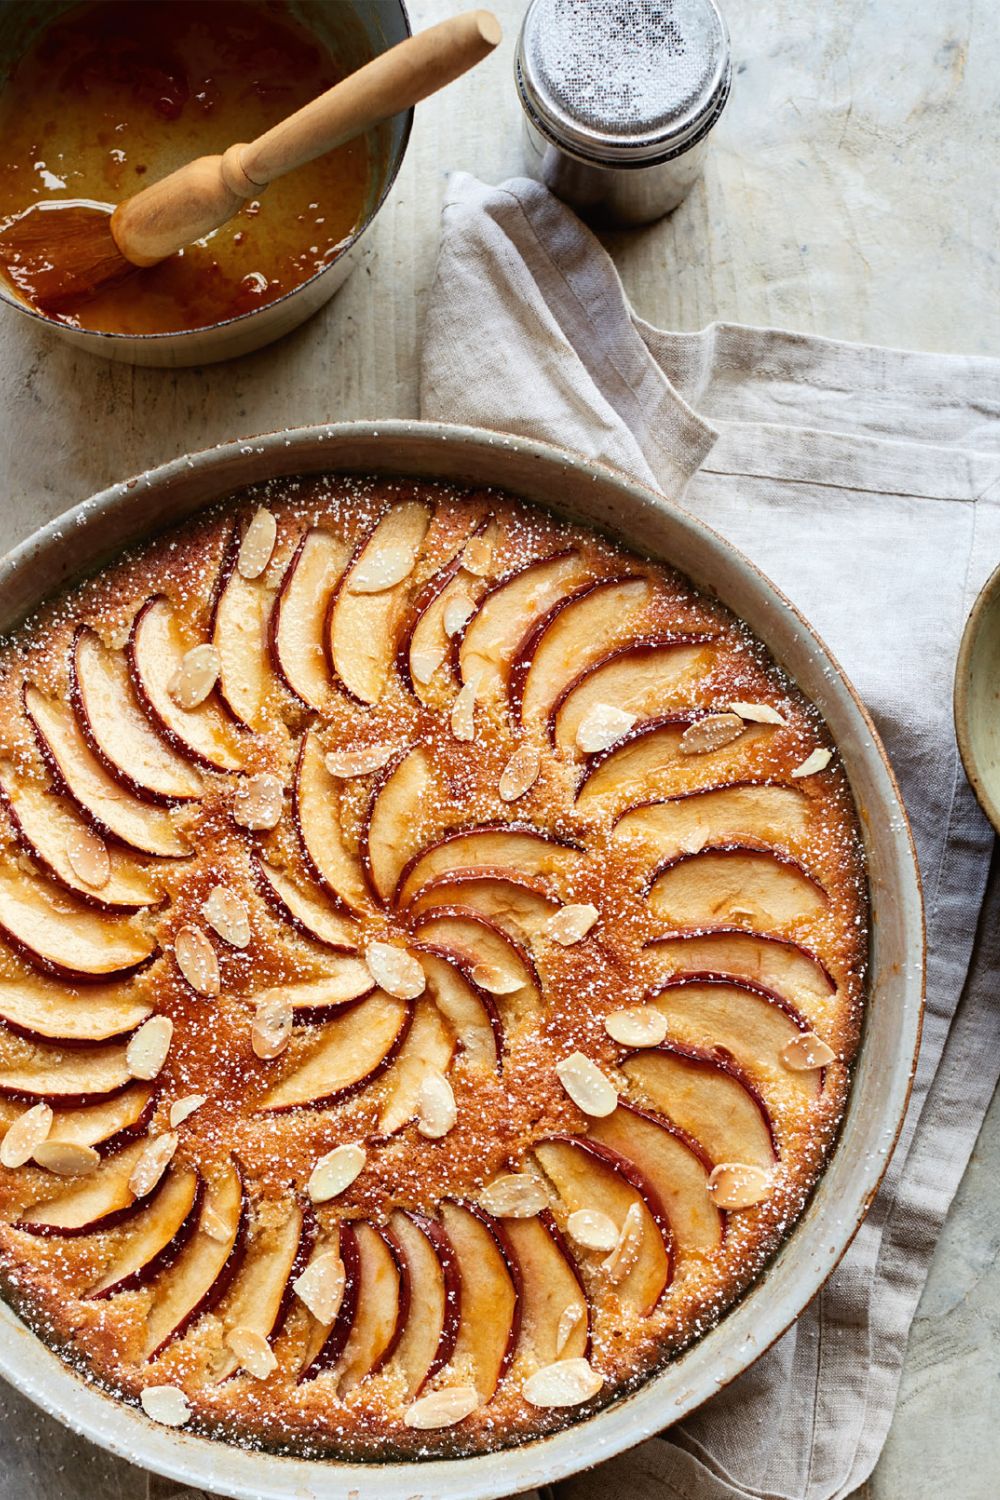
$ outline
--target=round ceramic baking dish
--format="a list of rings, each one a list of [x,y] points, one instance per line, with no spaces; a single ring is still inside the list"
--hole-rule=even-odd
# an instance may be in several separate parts
[[[904,1117],[919,1042],[923,999],[923,927],[919,879],[907,821],[894,778],[870,719],[828,651],[791,604],[736,550],[686,512],[602,465],[529,440],[447,425],[391,422],[314,427],[241,441],[177,460],[105,491],[45,527],[0,563],[0,631],[9,629],[50,593],[118,554],[122,547],[185,518],[202,506],[248,483],[301,473],[335,470],[417,476],[478,486],[493,485],[605,530],[642,553],[676,566],[742,616],[823,713],[851,781],[867,845],[873,919],[869,1003],[849,1104],[834,1154],[798,1226],[761,1279],[716,1328],[644,1385],[584,1422],[526,1445],[482,1456],[413,1464],[349,1465],[254,1453],[150,1423],[142,1413],[89,1386],[0,1304],[0,1373],[52,1415],[113,1452],[194,1488],[252,1500],[338,1500],[377,1492],[381,1500],[470,1500],[511,1495],[566,1476],[629,1448],[695,1409],[759,1356],[803,1310],[838,1262],[872,1202]]]
[[[176,333],[122,334],[75,328],[42,314],[14,295],[8,285],[0,278],[0,300],[75,347],[120,362],[146,366],[175,367],[206,364],[240,356],[269,344],[300,325],[332,297],[371,247],[370,228],[394,182],[405,153],[413,118],[413,109],[399,113],[372,132],[376,170],[369,183],[364,216],[333,261],[304,282],[272,302],[244,314],[205,327]],[[290,7],[296,18],[353,71],[412,34],[404,0],[291,0]],[[0,89],[34,32],[68,9],[77,0],[19,0],[18,4],[0,4]]]

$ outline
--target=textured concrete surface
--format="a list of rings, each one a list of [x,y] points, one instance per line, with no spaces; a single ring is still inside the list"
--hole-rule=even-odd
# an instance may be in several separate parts
[[[994,79],[1000,47],[1000,8],[963,0],[843,0],[825,7],[808,0],[722,0],[733,34],[736,75],[732,100],[715,135],[705,180],[671,219],[647,230],[606,238],[639,314],[660,326],[694,330],[717,317],[920,349],[1000,353],[998,195],[986,176],[1000,153],[1000,120]],[[231,437],[318,420],[416,415],[418,334],[435,255],[440,196],[445,173],[459,167],[494,182],[521,169],[519,113],[511,82],[511,54],[524,0],[493,0],[507,33],[501,52],[442,99],[422,105],[400,180],[377,226],[371,260],[314,320],[280,345],[226,366],[175,373],[103,364],[53,342],[7,308],[0,308],[0,442],[6,487],[0,513],[0,548],[10,545],[79,498],[146,466]],[[910,1344],[897,1416],[881,1463],[860,1500],[995,1500],[1000,1488],[1000,1107],[995,1103],[941,1239]],[[0,1387],[0,1497],[8,1500],[172,1500],[178,1489],[107,1456],[63,1430],[6,1387]],[[413,0],[413,22],[420,26],[460,8],[456,0]]]

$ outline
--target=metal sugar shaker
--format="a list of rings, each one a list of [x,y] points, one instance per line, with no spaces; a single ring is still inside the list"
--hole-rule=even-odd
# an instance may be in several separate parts
[[[515,76],[524,115],[528,171],[594,223],[633,226],[655,220],[677,206],[700,175],[709,134],[727,101],[732,77],[727,27],[713,0],[532,0],[524,19],[515,55]]]

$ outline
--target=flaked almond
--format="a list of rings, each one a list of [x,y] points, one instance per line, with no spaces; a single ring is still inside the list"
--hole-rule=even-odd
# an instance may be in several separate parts
[[[478,1393],[473,1386],[462,1385],[442,1388],[416,1400],[404,1412],[404,1422],[408,1427],[419,1430],[430,1430],[451,1427],[469,1416],[481,1402]]]
[[[314,1257],[293,1283],[295,1293],[318,1322],[325,1325],[332,1323],[336,1317],[344,1294],[346,1277],[343,1263],[337,1251],[329,1250]]]
[[[219,995],[221,984],[218,960],[212,943],[201,929],[191,924],[186,924],[179,929],[175,937],[174,950],[177,965],[185,980],[196,993],[208,997]]]
[[[503,996],[514,993],[523,987],[525,982],[524,974],[516,970],[485,962],[478,962],[471,968],[470,975],[472,982],[491,994]]]
[[[576,1406],[590,1399],[600,1391],[604,1383],[603,1377],[584,1358],[573,1358],[555,1362],[538,1370],[523,1383],[522,1394],[529,1403],[540,1408],[554,1408]]]
[[[42,1102],[34,1105],[18,1116],[8,1128],[0,1145],[0,1164],[7,1168],[17,1169],[30,1160],[36,1150],[48,1137],[54,1118],[52,1108],[46,1103]]]
[[[463,551],[462,564],[466,571],[477,577],[488,576],[492,567],[494,552],[493,540],[487,536],[478,535],[470,538]]]
[[[231,1238],[232,1230],[231,1225],[224,1220],[211,1203],[207,1202],[202,1211],[199,1221],[199,1229],[216,1242],[223,1243]]]
[[[101,890],[108,884],[111,874],[111,861],[106,843],[92,830],[84,826],[74,830],[66,845],[67,860],[76,876],[90,889]]]
[[[327,753],[325,757],[325,766],[330,774],[339,779],[348,779],[369,774],[382,768],[396,755],[396,746],[382,743],[351,750],[340,750]]]
[[[581,720],[576,732],[576,744],[584,754],[593,754],[607,749],[631,729],[637,721],[637,717],[631,713],[608,703],[597,703],[590,708]]]
[[[221,670],[221,658],[216,648],[210,644],[205,643],[194,646],[186,652],[179,666],[168,684],[168,693],[177,706],[187,711],[193,710],[205,701],[214,689]]]
[[[463,685],[453,703],[450,716],[450,723],[453,736],[459,742],[473,742],[475,735],[475,715],[476,695],[480,678],[479,674],[473,674]]]
[[[612,1039],[624,1046],[633,1047],[658,1046],[664,1039],[668,1030],[666,1018],[653,1006],[648,1005],[628,1008],[613,1012],[605,1018],[605,1029]]]
[[[539,776],[541,761],[539,750],[534,745],[524,744],[509,759],[499,780],[499,794],[502,801],[510,803],[517,800],[533,786]]]
[[[206,1102],[206,1096],[199,1094],[191,1094],[175,1101],[170,1105],[169,1114],[169,1123],[173,1129],[188,1118]]]
[[[836,1053],[829,1045],[812,1031],[804,1031],[791,1039],[781,1048],[780,1057],[785,1067],[793,1071],[810,1071],[826,1067],[836,1059]]]
[[[251,934],[248,906],[245,901],[234,892],[221,885],[213,887],[202,906],[202,913],[208,923],[222,940],[232,947],[243,949],[249,945]]]
[[[833,752],[829,749],[818,747],[802,762],[796,767],[792,769],[791,774],[792,778],[800,778],[809,776],[822,771],[831,763]]]
[[[164,1384],[144,1388],[140,1393],[140,1402],[145,1413],[152,1420],[162,1425],[173,1427],[183,1426],[190,1419],[191,1411],[187,1396],[177,1387]]]
[[[744,721],[786,726],[788,721],[772,705],[742,701],[735,701],[729,704],[729,711],[737,715]]]
[[[273,1060],[282,1054],[287,1047],[292,1033],[294,1017],[293,1009],[289,1001],[280,994],[258,1003],[251,1029],[251,1047],[256,1056],[263,1060]]]
[[[692,723],[681,736],[678,745],[678,752],[685,755],[704,754],[714,752],[744,734],[744,721],[738,714],[730,712],[710,714]]]
[[[462,631],[474,612],[476,605],[471,595],[463,590],[454,590],[446,599],[442,615],[442,622],[445,633],[450,639]]]
[[[265,772],[240,779],[236,785],[233,804],[233,819],[240,826],[252,831],[274,829],[280,820],[283,808],[283,787],[281,782],[274,774]]]
[[[562,1085],[572,1101],[586,1114],[592,1117],[600,1118],[611,1114],[617,1106],[618,1096],[615,1087],[591,1059],[579,1051],[575,1051],[556,1065],[556,1071]]]
[[[369,943],[365,951],[365,963],[374,982],[387,993],[399,999],[414,999],[425,990],[426,980],[423,969],[417,960],[403,949],[387,942],[375,941]]]
[[[277,525],[274,515],[264,507],[260,507],[255,512],[242,539],[237,558],[237,570],[244,579],[251,580],[258,578],[265,571],[273,553],[277,532]]]
[[[315,1203],[327,1202],[343,1193],[356,1179],[364,1168],[367,1158],[365,1148],[358,1144],[343,1144],[331,1150],[318,1160],[312,1170],[307,1187],[310,1199]]]
[[[582,940],[591,930],[599,918],[599,910],[591,904],[569,904],[562,907],[547,920],[546,929],[548,936],[555,942],[564,947],[573,945]]]
[[[138,1028],[127,1045],[125,1057],[127,1069],[132,1077],[147,1080],[155,1078],[163,1067],[170,1049],[173,1032],[173,1022],[169,1017],[157,1014],[151,1017]]]
[[[629,1206],[613,1249],[602,1263],[602,1268],[607,1274],[614,1285],[620,1284],[638,1261],[643,1235],[643,1211],[638,1202],[633,1202]]]
[[[348,591],[353,593],[368,594],[381,592],[398,584],[408,577],[414,568],[417,553],[414,546],[400,543],[369,548],[352,570],[348,579]]]
[[[410,670],[415,681],[420,684],[428,684],[444,661],[448,652],[443,648],[426,648],[411,650],[409,657]]]
[[[159,1182],[170,1163],[177,1149],[179,1139],[176,1133],[171,1131],[150,1139],[133,1167],[129,1180],[129,1188],[135,1197],[142,1198],[148,1195]]]
[[[752,1206],[766,1199],[772,1189],[772,1178],[769,1172],[752,1164],[740,1163],[720,1163],[714,1167],[707,1180],[707,1188],[719,1209],[736,1210]]]
[[[524,1173],[509,1173],[495,1179],[484,1188],[479,1197],[480,1204],[488,1212],[496,1217],[519,1218],[533,1217],[548,1206],[548,1197],[540,1182],[535,1178]]]
[[[555,1350],[557,1357],[561,1356],[571,1339],[586,1320],[586,1309],[581,1302],[571,1302],[563,1309],[558,1321],[555,1339]]]
[[[604,1253],[614,1250],[619,1240],[619,1229],[610,1216],[599,1210],[591,1209],[578,1209],[569,1215],[566,1226],[568,1232],[575,1242],[586,1249]]]
[[[427,1068],[421,1080],[418,1095],[416,1122],[418,1133],[429,1139],[440,1139],[449,1133],[457,1121],[457,1107],[452,1087],[444,1074],[435,1068]]]
[[[256,1379],[264,1380],[277,1368],[277,1358],[267,1341],[260,1332],[248,1327],[239,1326],[231,1329],[226,1336],[226,1344],[239,1361],[241,1367]]]
[[[39,1144],[33,1153],[35,1162],[44,1169],[58,1176],[69,1177],[86,1176],[95,1171],[101,1160],[99,1153],[93,1147],[69,1141],[61,1141],[50,1136]]]

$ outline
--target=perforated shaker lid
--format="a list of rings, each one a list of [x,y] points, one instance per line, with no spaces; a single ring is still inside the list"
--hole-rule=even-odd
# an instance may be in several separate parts
[[[533,0],[525,17],[516,55],[516,72],[523,105],[540,130],[562,148],[597,162],[643,165],[684,150],[709,129],[726,101],[730,79],[729,36],[724,22],[712,0]]]

